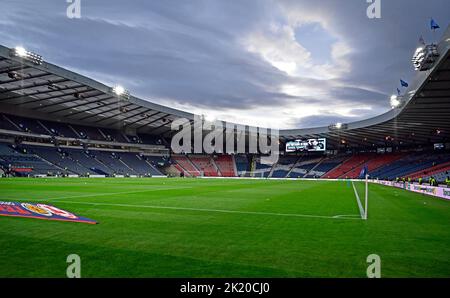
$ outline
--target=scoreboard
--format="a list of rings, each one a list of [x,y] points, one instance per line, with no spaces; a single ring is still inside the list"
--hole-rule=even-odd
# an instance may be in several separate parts
[[[286,147],[285,151],[288,152],[324,152],[326,149],[326,139],[324,138],[317,138],[315,139],[300,139],[289,141],[286,143]]]

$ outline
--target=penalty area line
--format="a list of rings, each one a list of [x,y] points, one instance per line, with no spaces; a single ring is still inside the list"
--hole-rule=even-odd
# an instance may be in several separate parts
[[[65,200],[58,201],[54,200],[54,202],[66,203],[77,204],[83,204],[97,206],[129,207],[136,208],[166,209],[171,210],[193,211],[204,212],[228,213],[233,214],[258,215],[289,217],[315,218],[330,219],[337,219],[358,220],[362,219],[357,215],[339,215],[331,216],[315,215],[305,214],[283,213],[262,212],[254,211],[240,211],[236,210],[214,209],[201,208],[179,207],[167,206],[145,205],[123,204],[116,203],[88,202],[69,201]]]

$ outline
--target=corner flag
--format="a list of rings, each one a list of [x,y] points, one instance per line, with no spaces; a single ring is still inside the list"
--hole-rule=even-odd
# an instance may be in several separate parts
[[[368,167],[366,163],[361,170],[359,176],[360,179],[364,179],[368,173]]]

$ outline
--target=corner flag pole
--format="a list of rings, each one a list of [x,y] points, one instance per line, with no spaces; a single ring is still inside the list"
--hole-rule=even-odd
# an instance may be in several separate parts
[[[368,210],[368,176],[370,175],[366,174],[365,177],[365,205],[364,220],[367,220]]]

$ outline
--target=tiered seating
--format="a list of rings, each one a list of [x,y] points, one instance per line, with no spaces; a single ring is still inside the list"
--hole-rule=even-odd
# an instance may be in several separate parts
[[[0,129],[16,131],[18,131],[18,128],[13,125],[4,115],[0,114]]]
[[[303,156],[295,165],[292,169],[289,175],[290,178],[299,178],[303,177],[312,169],[322,160],[322,157],[309,157]]]
[[[83,139],[89,139],[105,141],[106,140],[103,136],[98,129],[99,128],[84,126],[71,124],[70,126],[77,131],[78,135]]]
[[[236,176],[235,170],[234,169],[233,160],[232,156],[228,155],[219,155],[214,160],[216,164],[219,169],[222,176],[227,177],[232,177]]]
[[[114,171],[107,167],[97,160],[95,158],[95,154],[91,153],[90,151],[86,151],[77,149],[65,149],[74,160],[86,168],[90,169],[90,173],[93,173],[101,175],[109,175],[113,174]]]
[[[100,130],[101,130],[106,137],[106,140],[111,141],[119,142],[124,143],[128,143],[128,142],[124,137],[121,132],[117,130],[101,128]]]
[[[119,153],[107,151],[102,151],[94,150],[90,152],[95,155],[95,158],[101,162],[106,165],[112,170],[114,174],[121,175],[137,175],[137,173],[131,169],[125,164],[120,160],[120,156]]]
[[[76,162],[67,152],[61,149],[57,149],[56,147],[32,146],[26,146],[29,151],[50,162],[69,172],[68,174],[85,175],[89,170],[89,169]]]
[[[375,178],[386,179],[392,180],[398,177],[406,177],[410,174],[415,173],[440,164],[445,163],[450,161],[450,154],[432,154],[428,153],[413,153],[406,156],[385,166],[378,169],[370,175]]]
[[[233,158],[235,159],[236,166],[238,173],[236,174],[241,175],[245,175],[246,172],[249,171],[249,163],[248,159],[246,155],[237,155]]]
[[[373,155],[367,154],[357,154],[359,155],[354,155],[344,162],[338,167],[325,174],[326,177],[331,179],[343,177],[347,176],[347,173],[353,170],[359,166],[362,165],[368,161],[372,156]]]
[[[157,145],[162,145],[162,141],[159,137],[150,135],[138,134],[138,136],[142,142],[146,144]]]
[[[200,176],[201,174],[199,170],[193,166],[193,165],[187,157],[188,156],[182,155],[174,155],[173,157],[172,155],[172,160],[176,162],[180,167],[182,171],[187,176]]]
[[[262,164],[261,162],[261,158],[257,156],[256,161],[256,167],[254,172],[254,176],[258,176],[258,177],[262,175],[265,177],[268,177],[272,168],[273,165],[266,164]]]
[[[314,170],[317,176],[321,177],[322,178],[330,178],[325,174],[340,165],[346,158],[347,157],[339,156],[335,156],[337,157],[332,157],[325,160],[320,163]]]
[[[74,138],[78,138],[78,137],[75,133],[67,124],[50,121],[40,120],[41,123],[50,131],[52,135],[63,137]]]
[[[273,169],[271,177],[276,178],[282,178],[286,177],[290,170],[294,165],[298,159],[298,157],[296,156],[280,156],[278,162]]]
[[[198,169],[203,172],[204,176],[208,176],[213,177],[219,176],[218,172],[213,163],[210,156],[192,155],[188,157],[191,161],[196,167]]]
[[[161,167],[167,166],[168,164],[168,157],[156,156],[143,155],[142,157],[151,165],[154,171],[153,170],[152,175],[163,175],[159,169]]]
[[[361,165],[358,166],[349,172],[344,175],[348,177],[349,178],[358,178],[360,174],[363,167],[366,166],[368,167],[369,175],[371,171],[372,171],[385,165],[389,164],[402,157],[402,155],[400,154],[380,154],[369,160],[365,163]]]
[[[442,183],[446,181],[447,177],[450,177],[450,173],[449,175],[450,170],[450,166],[448,166],[438,172],[430,173],[423,177],[427,182],[431,175],[432,176],[437,180],[437,181]]]
[[[39,124],[36,120],[17,116],[8,115],[7,117],[18,126],[21,130],[25,132],[29,132],[37,134],[42,134],[47,135],[49,134],[42,125]]]
[[[17,151],[13,149],[7,144],[0,143],[0,163],[4,169],[9,169],[14,172],[18,175],[38,175],[57,174],[62,173],[60,169],[53,165],[44,161],[35,155],[23,153]]]
[[[150,165],[141,157],[134,153],[120,153],[121,160],[131,168],[139,175],[145,176],[146,175],[161,175],[161,173]]]

